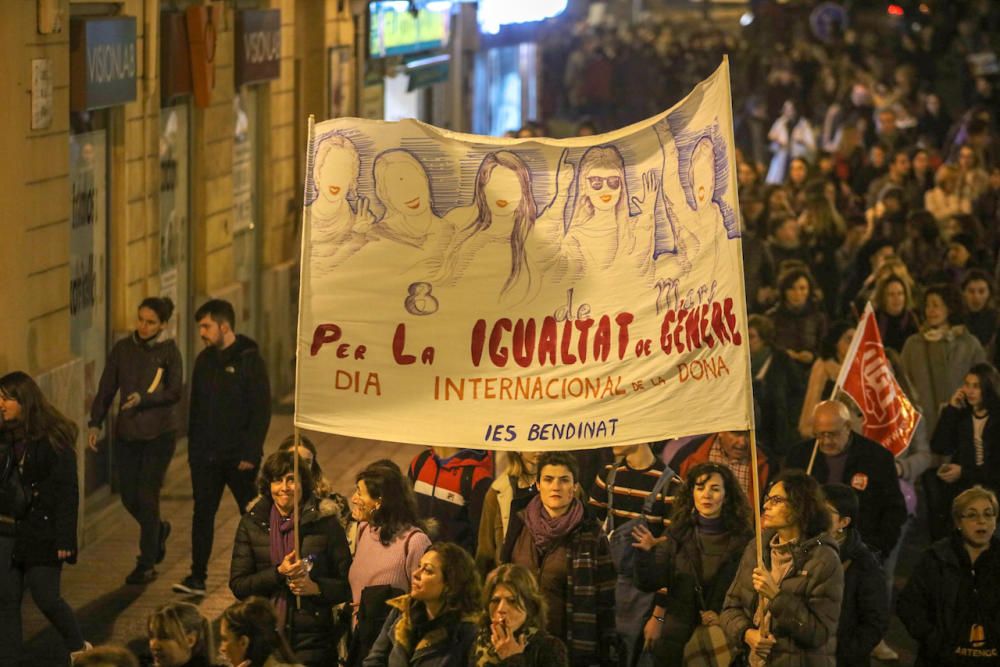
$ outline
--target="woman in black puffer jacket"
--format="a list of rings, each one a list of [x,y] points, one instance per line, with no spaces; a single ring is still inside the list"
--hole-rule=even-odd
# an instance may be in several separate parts
[[[351,560],[349,547],[332,502],[315,498],[308,466],[300,461],[300,548],[294,544],[293,517],[295,486],[293,470],[294,453],[281,450],[268,457],[261,469],[258,481],[259,496],[240,521],[233,550],[230,575],[230,589],[238,599],[245,600],[254,595],[270,599],[278,615],[279,625],[301,662],[309,666],[329,665],[335,661],[338,637],[344,628],[334,628],[332,606],[352,599],[348,576]],[[296,596],[301,597],[301,608],[297,608]]]
[[[78,428],[48,402],[33,379],[21,370],[0,377],[0,410],[3,416],[3,429],[0,435],[0,463],[12,464],[19,480],[9,482],[19,484],[30,499],[29,508],[0,507],[0,665],[14,664],[22,657],[21,602],[25,588],[29,589],[36,604],[60,634],[68,651],[75,652],[86,648],[79,625],[73,612],[60,594],[60,579],[62,563],[76,563],[77,550],[78,488],[75,445]]]

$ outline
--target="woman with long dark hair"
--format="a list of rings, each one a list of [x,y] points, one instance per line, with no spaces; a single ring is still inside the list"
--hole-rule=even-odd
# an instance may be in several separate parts
[[[775,346],[785,351],[794,362],[798,373],[798,390],[804,392],[811,366],[815,360],[827,328],[827,318],[819,304],[820,295],[811,272],[804,266],[794,265],[783,270],[778,278],[779,302],[767,312],[775,326]]]
[[[252,597],[246,601],[236,602],[224,611],[220,620],[220,651],[233,667],[304,667],[296,661],[295,656],[279,629],[275,611],[265,599]]]
[[[363,663],[364,667],[399,667],[416,664],[426,667],[466,666],[476,635],[476,622],[480,607],[481,585],[472,557],[462,548],[453,543],[441,542],[428,547],[412,574],[410,593],[390,600],[391,611],[378,637]]]
[[[177,424],[176,407],[182,396],[184,377],[180,350],[167,327],[175,306],[169,297],[147,297],[139,305],[136,328],[132,334],[116,343],[109,356],[91,407],[87,445],[96,452],[100,429],[109,411],[115,395],[120,394],[120,409],[116,418],[115,459],[118,467],[122,503],[140,527],[139,553],[135,568],[125,579],[127,584],[148,584],[158,576],[153,567],[165,558],[166,542],[171,530],[170,524],[160,519],[160,492],[166,471],[175,451]]]
[[[680,494],[675,498],[670,527],[663,537],[655,538],[647,527],[641,525],[633,530],[636,552],[634,571],[635,582],[640,589],[650,592],[665,588],[669,591],[664,609],[656,609],[647,628],[645,646],[653,651],[657,664],[680,667],[684,662],[685,647],[698,627],[719,627],[719,617],[727,591],[735,575],[743,552],[752,535],[751,508],[739,483],[729,467],[714,463],[703,463],[690,468]]]
[[[349,664],[359,664],[371,647],[389,613],[386,601],[409,592],[411,575],[418,567],[421,558],[431,543],[418,513],[416,499],[409,482],[396,467],[377,462],[370,465],[357,475],[355,492],[351,499],[353,518],[359,522],[355,553],[349,574],[354,610],[354,630],[351,638]]]
[[[789,471],[780,475],[765,497],[762,519],[764,568],[757,567],[756,546],[751,542],[746,548],[736,576],[727,594],[721,618],[721,623],[732,645],[741,647],[751,667],[767,664],[772,667],[784,667],[803,664],[833,667],[836,663],[836,638],[844,585],[844,576],[836,543],[830,534],[831,520],[820,486],[815,479],[799,471]]]
[[[531,189],[531,175],[525,162],[515,153],[508,151],[499,151],[486,154],[477,172],[472,205],[473,220],[457,231],[445,258],[442,274],[445,284],[454,284],[477,265],[494,257],[509,259],[510,268],[498,290],[499,297],[516,303],[530,296],[537,287],[540,276],[534,275],[527,248],[527,243],[539,214]],[[456,214],[449,213],[449,218]]]
[[[21,604],[25,588],[29,589],[35,603],[60,634],[67,650],[73,653],[87,648],[74,612],[61,596],[60,587],[61,568],[64,563],[75,563],[77,558],[78,489],[76,452],[77,426],[50,404],[34,380],[24,372],[16,371],[0,377],[0,412],[3,418],[3,427],[0,433],[0,470],[5,470],[8,482],[19,484],[29,501],[27,507],[0,507],[0,619],[0,664],[16,663],[22,653]]]
[[[924,481],[928,487],[929,515],[932,539],[939,539],[947,535],[951,524],[949,513],[953,499],[961,492],[977,484],[994,489],[1000,488],[1000,373],[990,364],[984,362],[973,365],[965,376],[962,386],[954,393],[948,403],[941,411],[937,425],[931,440],[931,449],[934,454],[950,457],[950,461],[925,474]]]
[[[343,630],[334,623],[332,606],[350,599],[348,576],[351,560],[350,550],[333,501],[315,497],[310,469],[301,460],[296,481],[294,452],[279,450],[268,457],[262,465],[258,480],[258,496],[241,519],[233,548],[230,573],[230,589],[239,600],[260,596],[268,598],[275,607],[279,626],[302,662],[317,667],[329,664],[336,656],[336,640]],[[299,544],[295,542],[294,514],[296,497],[299,503]]]

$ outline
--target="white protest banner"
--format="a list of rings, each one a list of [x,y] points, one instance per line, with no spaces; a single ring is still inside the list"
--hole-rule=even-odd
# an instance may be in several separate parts
[[[316,124],[310,140],[303,239],[295,423],[300,428],[399,442],[515,450],[574,449],[645,442],[666,437],[749,428],[752,420],[728,62],[670,111],[613,133],[587,138],[512,140],[453,133],[410,120],[396,123],[341,118]]]

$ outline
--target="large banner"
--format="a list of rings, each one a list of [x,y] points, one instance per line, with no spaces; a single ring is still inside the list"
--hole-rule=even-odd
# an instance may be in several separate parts
[[[728,62],[670,111],[613,133],[586,138],[515,140],[458,134],[413,121],[393,123],[340,118],[316,124],[309,148],[301,282],[295,424],[302,428],[389,441],[497,449],[574,449],[651,441],[667,437],[746,428],[751,424],[746,323]]]

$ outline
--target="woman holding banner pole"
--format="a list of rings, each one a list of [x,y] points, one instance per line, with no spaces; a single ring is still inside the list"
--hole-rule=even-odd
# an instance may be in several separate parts
[[[734,581],[727,594],[720,621],[732,645],[742,647],[749,664],[754,667],[765,664],[775,667],[803,664],[834,667],[836,663],[836,636],[843,592],[843,574],[836,543],[830,535],[831,517],[826,509],[821,489],[815,480],[802,472],[788,472],[780,475],[765,498],[761,525],[763,530],[763,566],[758,565],[755,550],[747,546]]]

